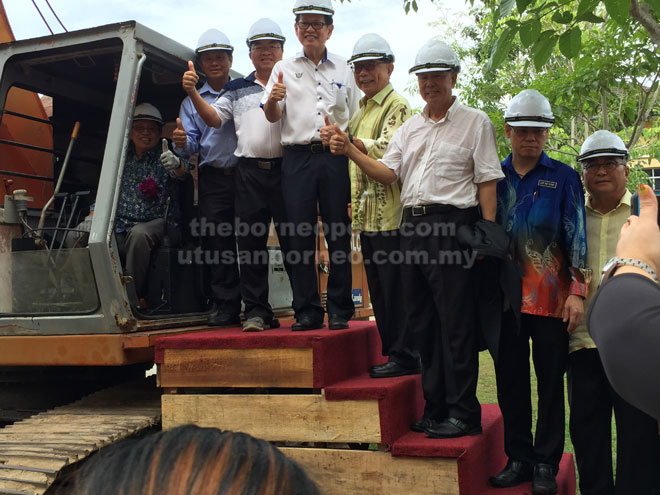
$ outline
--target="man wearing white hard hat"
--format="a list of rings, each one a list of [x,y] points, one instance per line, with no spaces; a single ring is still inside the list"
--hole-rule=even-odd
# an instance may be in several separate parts
[[[359,96],[352,74],[344,59],[327,51],[326,43],[334,31],[332,0],[296,0],[293,10],[296,19],[295,31],[303,50],[294,57],[277,63],[274,67],[262,101],[264,112],[270,122],[282,122],[282,143],[284,150],[282,169],[282,183],[287,217],[294,230],[290,239],[293,300],[296,322],[292,326],[293,331],[310,330],[324,327],[324,314],[318,286],[316,251],[317,208],[322,218],[330,259],[327,298],[328,326],[332,331],[347,328],[354,311],[352,296],[352,271],[350,251],[351,227],[346,206],[350,199],[350,183],[347,158],[333,156],[322,142],[320,132],[327,116],[345,131],[351,116],[358,106]]]
[[[658,488],[658,428],[657,421],[624,400],[612,387],[605,373],[596,345],[587,332],[586,322],[582,322],[570,335],[567,380],[570,415],[570,430],[579,476],[580,491],[584,494],[651,494]],[[599,284],[599,276],[608,260],[616,256],[616,246],[621,228],[629,219],[631,204],[631,194],[626,187],[629,170],[627,166],[628,150],[619,136],[606,130],[598,130],[584,141],[578,159],[582,166],[582,175],[587,194],[585,202],[586,209],[587,255],[588,265],[593,271],[585,307],[590,306]],[[611,428],[612,412],[614,412],[617,432],[616,479],[613,475]]]
[[[212,104],[207,103],[196,89],[198,77],[193,67],[184,74],[182,83],[197,111],[209,127],[217,128],[234,121],[238,143],[235,153],[239,158],[236,174],[236,215],[239,228],[237,235],[239,252],[241,295],[245,305],[243,331],[257,331],[280,326],[268,301],[268,253],[267,244],[271,218],[275,225],[283,253],[287,251],[286,239],[280,232],[281,223],[285,221],[284,205],[280,178],[282,155],[280,122],[269,123],[260,107],[260,101],[274,65],[282,56],[285,39],[279,26],[271,20],[264,18],[251,25],[246,41],[255,71],[243,78],[233,80],[226,84],[219,98]]]
[[[136,105],[130,133],[130,142],[125,161],[116,216],[116,237],[121,258],[124,262],[125,274],[131,276],[140,305],[145,309],[146,282],[151,252],[163,242],[167,224],[173,236],[177,231],[179,216],[179,200],[176,188],[171,187],[173,179],[184,176],[186,172],[184,162],[168,149],[167,141],[161,138],[162,127],[164,122],[160,112],[154,105],[146,103]]]
[[[462,105],[452,93],[460,67],[456,54],[446,43],[432,39],[421,48],[410,71],[417,75],[420,93],[427,104],[421,114],[411,117],[395,132],[383,157],[376,160],[364,154],[338,128],[330,143],[332,152],[346,154],[368,175],[381,183],[391,184],[400,179],[403,222],[400,228],[402,253],[413,256],[401,265],[401,283],[404,288],[403,306],[408,312],[408,327],[422,360],[422,384],[426,403],[423,417],[410,428],[436,439],[481,434],[481,410],[476,394],[478,359],[476,340],[476,310],[473,292],[475,257],[458,243],[456,232],[460,226],[473,224],[481,218],[494,222],[496,213],[496,184],[503,176],[497,155],[494,127],[484,112]]]
[[[238,325],[240,321],[241,301],[234,224],[235,220],[234,197],[235,192],[234,175],[238,159],[234,153],[237,142],[233,120],[227,120],[220,129],[208,126],[197,112],[190,96],[182,101],[177,127],[173,133],[173,140],[177,146],[175,150],[182,157],[189,157],[195,153],[199,153],[199,201],[201,220],[198,233],[203,236],[203,247],[213,252],[207,259],[213,260],[209,268],[211,295],[215,302],[216,312],[207,320],[210,326],[225,326]],[[233,47],[225,34],[215,29],[209,29],[200,36],[196,49],[197,61],[207,80],[198,92],[206,102],[212,103],[217,99],[226,83],[231,79],[229,73],[233,59]],[[193,63],[189,60],[189,69],[194,69]]]
[[[382,343],[382,355],[389,357],[386,363],[374,366],[369,370],[372,378],[381,378],[420,373],[418,354],[412,350],[406,329],[405,312],[401,306],[404,291],[401,282],[400,265],[382,259],[383,255],[399,251],[400,245],[398,230],[401,218],[400,186],[398,182],[386,185],[371,179],[353,162],[349,160],[349,171],[351,179],[351,206],[353,230],[360,230],[360,242],[372,305]],[[394,55],[387,41],[375,33],[370,33],[361,37],[355,44],[352,55],[348,62],[352,66],[356,84],[365,95],[360,101],[360,107],[349,122],[349,132],[353,143],[363,153],[375,159],[382,157],[393,134],[411,115],[410,107],[406,99],[394,90],[390,82],[390,77],[394,67]],[[328,143],[332,133],[332,125],[321,129],[322,140]]]
[[[501,488],[514,486],[531,479],[533,494],[551,494],[557,492],[556,475],[563,452],[565,432],[564,383],[569,335],[581,321],[584,313],[583,300],[587,293],[586,236],[584,225],[584,197],[579,176],[571,167],[547,156],[543,150],[554,119],[548,99],[535,90],[523,90],[511,100],[504,115],[506,136],[510,140],[512,152],[501,164],[506,178],[498,184],[498,221],[505,229],[511,241],[511,253],[522,274],[522,299],[520,327],[511,309],[504,313],[501,327],[498,360],[495,366],[498,390],[498,400],[504,420],[504,447],[509,461],[500,473],[489,479],[490,485]],[[532,420],[529,357],[529,339],[533,342],[532,354],[538,385],[538,419],[534,441],[531,432]]]

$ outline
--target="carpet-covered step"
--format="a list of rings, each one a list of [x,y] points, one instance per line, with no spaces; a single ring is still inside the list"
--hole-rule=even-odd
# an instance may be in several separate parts
[[[559,471],[556,477],[558,488],[557,495],[575,495],[576,491],[576,481],[575,468],[573,456],[569,453],[564,453],[559,465]],[[477,492],[480,495],[531,495],[531,482],[526,482],[516,487],[501,489],[490,487],[484,487],[481,491]],[[503,460],[495,471],[498,472],[503,469],[507,459]]]
[[[456,488],[461,495],[480,495],[482,489],[486,487],[487,478],[495,472],[502,462],[506,460],[503,447],[503,423],[499,407],[494,404],[483,404],[482,409],[482,423],[483,433],[479,435],[467,436],[451,439],[432,439],[421,433],[409,432],[393,443],[392,448],[392,456],[410,458],[443,458],[451,461],[457,473],[457,483]],[[509,495],[506,490],[499,495]]]
[[[162,338],[155,344],[155,360],[158,365],[159,386],[167,388],[186,387],[282,388],[322,388],[366,372],[371,365],[382,361],[379,336],[374,322],[351,321],[349,329],[334,331],[325,329],[292,333],[290,325],[284,325],[280,328],[257,333],[243,333],[240,328],[218,329]]]
[[[268,394],[220,393],[188,393],[166,394],[162,397],[163,427],[168,428],[191,423],[201,426],[245,432],[270,441],[348,443],[391,445],[396,439],[407,432],[411,423],[422,414],[421,385],[419,375],[384,379],[371,379],[366,375],[340,382],[317,393],[280,393],[277,389]]]

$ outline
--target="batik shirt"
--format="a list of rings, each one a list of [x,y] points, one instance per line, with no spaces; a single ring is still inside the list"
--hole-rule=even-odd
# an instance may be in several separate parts
[[[349,130],[355,137],[359,138],[365,147],[368,156],[378,160],[382,157],[393,134],[411,115],[409,104],[403,96],[395,92],[391,84],[387,84],[383,89],[371,98],[364,97],[360,102],[360,107],[350,121]],[[382,184],[367,176],[353,161],[349,161],[349,171],[351,182],[352,223],[355,230],[370,231],[386,231],[398,229],[401,219],[400,185],[398,181],[388,185]]]
[[[501,163],[505,178],[497,186],[498,197],[497,220],[505,229],[511,239],[513,259],[519,264],[523,273],[522,313],[561,318],[566,298],[571,294],[586,297],[589,272],[586,268],[587,243],[586,238],[584,196],[579,176],[576,171],[567,165],[552,159],[543,153],[535,167],[521,179],[513,167],[511,154]]]
[[[171,227],[176,228],[178,220],[179,203],[178,188],[173,186],[176,179],[163,166],[160,162],[161,147],[159,139],[158,145],[145,153],[141,158],[136,157],[132,143],[129,144],[123,175],[116,218],[116,232],[127,231],[136,224],[151,221],[165,216],[168,196],[170,201],[168,216],[168,223]]]

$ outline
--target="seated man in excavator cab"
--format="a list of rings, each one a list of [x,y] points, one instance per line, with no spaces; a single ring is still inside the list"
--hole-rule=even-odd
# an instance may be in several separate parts
[[[154,249],[163,244],[167,236],[171,244],[177,244],[179,235],[178,226],[180,219],[178,189],[175,185],[174,180],[182,180],[186,172],[186,164],[171,151],[166,140],[161,138],[162,129],[164,122],[160,112],[153,104],[141,103],[135,109],[130,136],[130,142],[126,157],[117,211],[115,233],[125,275],[131,276],[141,309],[146,309],[146,284],[151,254]]]

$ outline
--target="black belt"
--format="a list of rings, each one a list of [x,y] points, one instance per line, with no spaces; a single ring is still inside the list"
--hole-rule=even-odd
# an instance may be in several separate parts
[[[325,146],[322,142],[318,141],[307,144],[298,144],[285,146],[285,148],[298,151],[303,151],[308,152],[314,154],[318,154],[326,152],[330,152],[330,147]]]
[[[240,159],[243,164],[255,166],[261,169],[268,170],[276,170],[281,167],[282,159],[281,157],[269,159],[257,158],[248,158],[244,157]]]
[[[458,208],[452,205],[436,204],[432,204],[428,205],[421,205],[409,207],[405,207],[403,210],[403,216],[405,220],[411,217],[418,217],[436,213],[448,213],[457,210]]]

